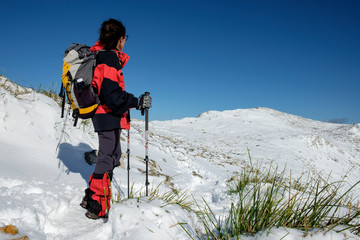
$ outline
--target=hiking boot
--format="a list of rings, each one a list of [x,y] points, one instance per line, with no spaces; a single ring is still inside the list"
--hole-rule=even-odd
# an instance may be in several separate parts
[[[107,215],[103,216],[99,216],[95,214],[88,211],[85,213],[85,216],[89,218],[89,219],[96,220],[102,218],[107,218]]]
[[[83,199],[81,203],[80,204],[81,207],[85,209],[87,209],[87,201]]]
[[[98,152],[97,154],[98,151],[97,150],[93,150],[89,152],[85,152],[84,157],[86,162],[90,165],[96,164],[97,160],[97,156]]]
[[[85,209],[87,209],[88,203],[89,195],[91,192],[89,188],[88,188],[86,189],[85,190],[85,194],[83,198],[81,203],[80,204],[81,207]]]

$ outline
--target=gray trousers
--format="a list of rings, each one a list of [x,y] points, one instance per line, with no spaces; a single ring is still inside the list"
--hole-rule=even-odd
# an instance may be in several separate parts
[[[114,129],[114,130],[98,132],[99,146],[98,156],[94,172],[96,174],[103,174],[107,172],[112,175],[113,169],[118,166],[120,166],[120,160],[122,152],[121,151],[120,139],[121,129]]]

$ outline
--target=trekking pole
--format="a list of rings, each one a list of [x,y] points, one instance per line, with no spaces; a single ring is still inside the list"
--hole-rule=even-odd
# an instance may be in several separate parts
[[[148,131],[149,113],[149,107],[151,107],[151,105],[149,106],[146,104],[145,104],[146,106],[142,111],[141,113],[143,116],[145,111],[145,154],[146,172],[146,179],[145,183],[146,187],[146,196],[148,196],[148,187],[149,183],[148,178],[148,166],[149,162],[148,153]],[[145,92],[145,97],[149,97],[150,93],[149,92]]]
[[[129,199],[130,191],[130,128],[128,129],[127,140],[127,162],[128,160],[127,164],[128,178],[128,197]],[[130,115],[130,109],[128,109],[127,114],[129,125],[131,120]]]

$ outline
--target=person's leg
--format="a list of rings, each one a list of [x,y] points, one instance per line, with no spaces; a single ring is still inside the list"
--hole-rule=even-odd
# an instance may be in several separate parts
[[[102,132],[98,132],[99,143],[99,147],[98,156],[95,168],[94,173],[99,174],[109,173],[113,171],[114,167],[114,154],[116,153],[117,149],[117,144],[119,144],[117,138],[117,134],[118,130],[116,128],[115,130]]]
[[[104,174],[95,174],[95,173],[91,175],[89,182],[90,184],[89,195],[86,207],[88,211],[86,214],[87,217],[94,219],[101,217],[106,217],[107,213],[110,209],[111,195],[110,180],[106,173]]]
[[[99,146],[98,157],[94,172],[90,178],[89,182],[90,188],[87,206],[88,212],[92,213],[92,218],[101,217],[105,216],[106,211],[110,209],[110,202],[111,198],[110,183],[112,177],[114,166],[114,154],[117,150],[117,134],[118,130],[111,130],[113,131],[98,132],[99,142]],[[88,218],[90,213],[87,213]]]
[[[116,129],[114,133],[115,133],[115,143],[113,155],[112,154],[113,160],[113,168],[120,166],[120,161],[122,154],[120,141],[121,129]]]

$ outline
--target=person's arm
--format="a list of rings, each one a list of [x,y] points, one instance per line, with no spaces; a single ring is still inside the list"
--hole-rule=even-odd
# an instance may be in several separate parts
[[[106,105],[115,115],[120,115],[126,112],[129,108],[138,107],[138,98],[134,97],[134,95],[127,92],[122,89],[119,85],[117,79],[120,73],[121,69],[120,63],[116,53],[110,51],[108,52],[103,52],[98,55],[97,61],[97,65],[94,72],[94,79],[95,85],[98,90],[99,99],[101,103]]]

